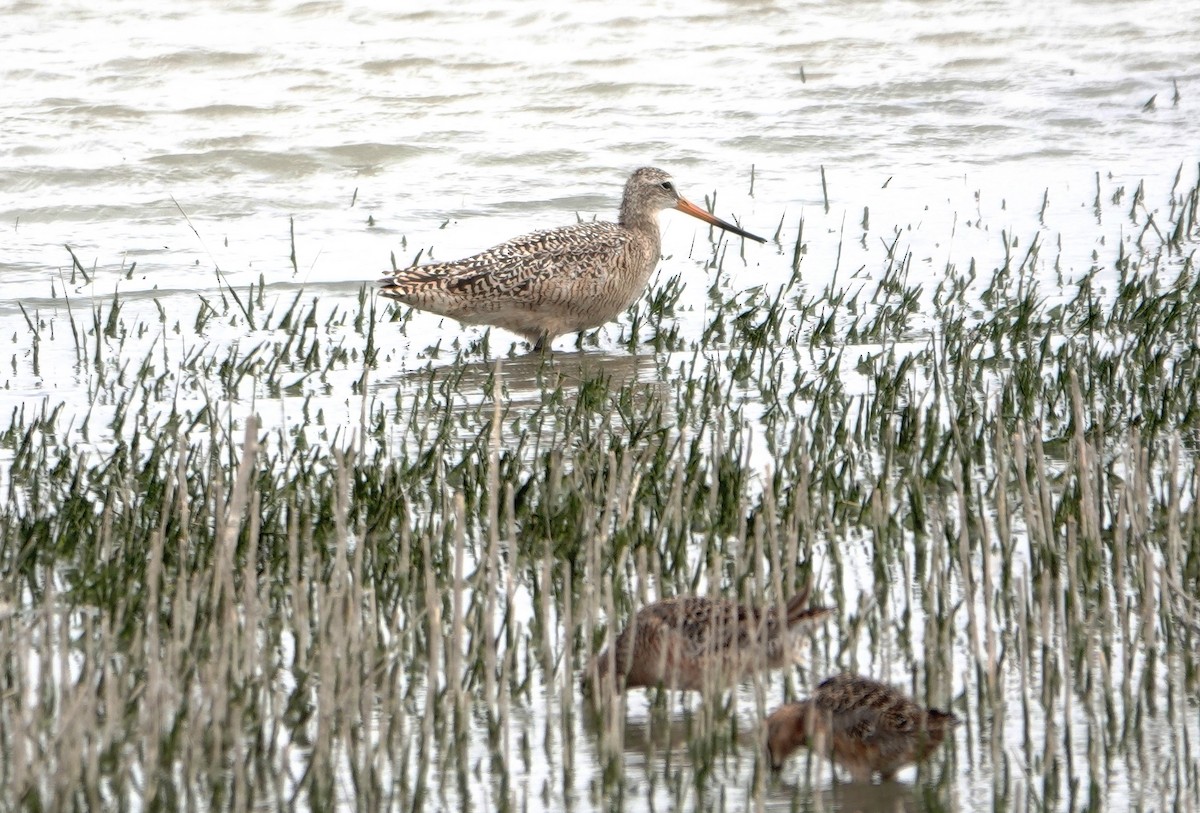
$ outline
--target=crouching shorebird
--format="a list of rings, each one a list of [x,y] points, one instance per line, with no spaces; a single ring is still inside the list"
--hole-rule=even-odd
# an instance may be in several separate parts
[[[847,770],[855,782],[870,782],[876,772],[886,781],[892,779],[902,767],[925,759],[941,744],[950,730],[961,722],[954,714],[936,709],[926,709],[895,688],[859,675],[841,674],[821,682],[812,698],[783,706],[771,714],[766,721],[768,754],[773,768],[779,768],[787,757],[799,747],[807,745]]]
[[[394,270],[381,281],[382,294],[417,308],[453,318],[463,323],[495,325],[518,334],[533,344],[534,351],[546,348],[556,336],[597,327],[615,319],[639,297],[660,258],[659,211],[672,208],[743,237],[763,243],[767,241],[718,218],[680,196],[670,175],[656,168],[640,168],[632,174],[626,184],[617,222],[592,222],[537,232],[509,240],[477,255],[460,260]]]
[[[707,687],[724,688],[755,672],[781,668],[790,662],[794,649],[793,634],[804,624],[815,622],[832,612],[832,608],[808,606],[810,588],[790,598],[781,616],[779,607],[757,608],[729,600],[690,596],[669,598],[644,606],[611,645],[594,659],[584,676],[584,691],[596,696],[590,683],[593,674],[602,687],[610,682],[616,691],[640,686],[699,691]]]

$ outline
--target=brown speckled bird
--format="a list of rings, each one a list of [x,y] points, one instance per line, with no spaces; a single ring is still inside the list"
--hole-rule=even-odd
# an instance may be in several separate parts
[[[591,222],[538,232],[509,240],[477,255],[460,260],[394,270],[381,281],[382,294],[417,308],[453,318],[463,323],[495,325],[523,336],[539,351],[557,336],[597,327],[615,319],[639,297],[660,258],[659,212],[671,207],[730,232],[761,242],[765,240],[719,219],[680,196],[669,174],[655,168],[640,168],[627,181],[617,223]]]
[[[772,713],[766,720],[768,753],[773,768],[779,768],[787,757],[801,746],[809,746],[847,770],[855,782],[870,782],[876,772],[886,781],[892,779],[901,768],[924,759],[941,744],[950,730],[961,722],[954,714],[936,709],[926,709],[895,688],[860,675],[842,674],[827,679],[819,685],[813,697],[805,701],[786,704]]]
[[[794,649],[791,635],[799,625],[817,621],[832,612],[831,608],[808,606],[809,588],[788,601],[781,624],[779,607],[757,608],[728,600],[689,596],[665,599],[644,606],[617,638],[611,650],[607,648],[598,655],[584,676],[586,690],[590,678],[594,673],[602,686],[608,681],[611,667],[616,691],[641,686],[700,691],[708,684],[716,688],[726,687],[757,671],[781,668],[789,662]]]

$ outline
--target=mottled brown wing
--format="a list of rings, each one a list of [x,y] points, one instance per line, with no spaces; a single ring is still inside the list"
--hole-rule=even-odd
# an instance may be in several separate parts
[[[453,295],[498,297],[523,301],[536,294],[539,285],[551,280],[560,285],[566,280],[577,279],[609,268],[618,261],[629,240],[628,234],[612,223],[596,222],[531,233],[505,242],[478,254],[461,260],[429,264],[396,270],[381,280],[384,295],[400,298],[432,287]]]
[[[885,684],[856,675],[840,675],[824,681],[818,689],[815,700],[820,708],[831,713],[834,728],[864,741],[879,741],[894,737],[911,737],[923,720],[923,710],[913,701],[897,690]]]
[[[831,729],[835,735],[848,735],[860,743],[870,743],[877,739],[881,732],[878,725],[879,717],[875,710],[867,708],[850,709],[834,715],[831,720]]]
[[[665,627],[678,632],[684,645],[684,654],[689,657],[700,657],[707,653],[733,650],[735,644],[740,650],[757,646],[755,634],[761,623],[762,614],[758,609],[741,605],[734,601],[691,596],[668,599],[646,608]],[[777,631],[778,624],[774,616],[768,616],[766,627],[767,636]]]

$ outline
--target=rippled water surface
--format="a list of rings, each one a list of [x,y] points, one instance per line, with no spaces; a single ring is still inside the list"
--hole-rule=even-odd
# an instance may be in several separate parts
[[[426,246],[448,259],[528,229],[613,213],[625,175],[637,165],[662,165],[694,199],[718,190],[717,210],[770,235],[783,217],[782,243],[789,248],[798,216],[822,209],[821,167],[825,167],[832,224],[859,221],[866,206],[879,228],[921,222],[933,240],[948,240],[953,220],[1008,204],[1015,227],[1031,220],[1049,187],[1052,214],[1066,221],[1093,194],[1094,176],[1161,182],[1196,158],[1199,24],[1185,2],[989,3],[678,3],[639,8],[588,2],[560,6],[467,2],[416,9],[404,4],[165,4],[147,15],[138,4],[14,4],[5,9],[0,66],[7,89],[0,175],[4,297],[50,297],[56,270],[70,266],[63,243],[101,273],[81,297],[111,292],[122,265],[139,264],[123,291],[216,288],[215,264],[237,285],[263,274],[268,283],[330,283],[350,291],[388,266],[389,251],[401,262]],[[670,215],[665,253],[690,245],[697,225]],[[298,273],[289,263],[289,218],[295,218]],[[769,246],[749,255],[751,268],[771,265]],[[830,252],[833,238],[813,242],[813,251]]]
[[[164,324],[162,332],[127,337],[130,359],[157,351],[168,366],[254,339],[216,317],[194,336],[190,327],[205,303],[237,294],[279,309],[318,298],[322,314],[354,314],[382,271],[416,258],[454,259],[529,230],[613,216],[627,173],[641,165],[661,166],[697,203],[715,197],[715,213],[773,240],[764,245],[731,243],[719,272],[708,268],[708,227],[673,212],[664,213],[662,280],[681,275],[680,334],[698,340],[705,327],[705,292],[718,274],[732,290],[787,283],[803,219],[802,284],[816,291],[834,279],[867,278],[894,240],[911,254],[910,279],[943,280],[948,266],[999,265],[1007,244],[1020,252],[1036,234],[1064,273],[1081,272],[1111,249],[1098,236],[1120,230],[1094,204],[1144,185],[1147,215],[1168,196],[1179,172],[1194,183],[1200,150],[1200,16],[1185,0],[1030,2],[822,2],[507,3],[169,2],[157,4],[16,2],[0,5],[0,74],[5,98],[0,144],[0,337],[13,337],[0,365],[0,414],[66,405],[66,415],[108,410],[70,332],[119,296],[125,315]],[[404,371],[430,362],[429,346],[479,339],[483,331],[421,313],[400,327],[380,300],[375,340],[387,367],[374,373],[369,392],[382,398],[404,386]],[[360,403],[346,396],[347,380],[280,393],[248,390],[239,417],[256,403],[269,425],[304,426],[318,407],[326,426],[357,426]],[[525,803],[540,810],[583,803],[590,779],[536,764],[525,772]],[[616,325],[579,355],[620,377],[653,380],[660,369],[628,358]],[[959,759],[953,799],[961,809],[991,809],[994,776]],[[794,774],[755,802],[786,810],[806,780]],[[647,710],[634,699],[626,771],[636,771]],[[104,432],[80,433],[77,419],[63,441],[104,451]],[[515,337],[496,331],[488,338],[492,355],[504,355]],[[866,801],[813,797],[829,807],[880,804],[872,791]],[[517,386],[533,404],[542,396],[532,373]],[[573,781],[580,795],[572,800],[541,788]],[[906,789],[902,804],[920,805],[919,790]],[[1118,778],[1116,799],[1139,781]],[[42,339],[34,351],[29,330],[36,321]],[[1045,296],[1061,295],[1047,273]],[[550,726],[533,708],[530,726]]]

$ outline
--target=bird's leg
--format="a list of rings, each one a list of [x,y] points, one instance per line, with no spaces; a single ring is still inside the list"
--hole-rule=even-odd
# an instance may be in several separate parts
[[[544,333],[542,333],[533,344],[530,353],[541,353],[544,355],[550,352],[550,343],[548,335]]]

